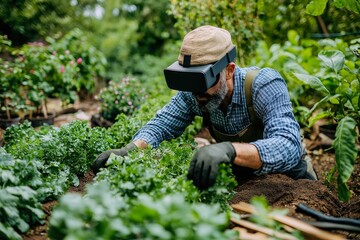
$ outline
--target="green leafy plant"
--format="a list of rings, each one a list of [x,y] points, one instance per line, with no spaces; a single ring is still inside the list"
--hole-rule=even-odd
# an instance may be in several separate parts
[[[26,186],[17,186],[15,187],[8,187],[0,189],[0,213],[2,217],[2,220],[0,224],[0,234],[1,238],[10,239],[22,239],[19,233],[26,233],[29,229],[31,225],[37,223],[41,223],[44,216],[44,214],[41,209],[41,205],[36,197],[36,193],[37,192]]]
[[[225,211],[228,207],[227,202],[233,195],[232,189],[236,186],[236,182],[229,166],[221,166],[215,186],[206,191],[200,192],[187,180],[186,176],[194,148],[191,141],[178,141],[164,142],[156,149],[149,149],[140,151],[132,152],[125,158],[113,156],[108,162],[109,166],[101,172],[97,174],[97,181],[105,181],[111,183],[111,186],[122,196],[132,198],[144,193],[151,193],[152,196],[161,196],[168,193],[179,192],[186,196],[187,200],[191,201],[220,204]]]
[[[0,167],[3,171],[13,174],[17,178],[10,178],[14,180],[6,182],[7,184],[11,184],[11,186],[26,185],[37,191],[37,197],[41,202],[58,198],[61,195],[69,188],[70,182],[69,178],[70,174],[69,167],[62,163],[56,161],[56,159],[47,163],[42,160],[42,156],[44,152],[40,145],[43,140],[47,138],[42,138],[49,130],[40,129],[40,133],[34,130],[29,121],[25,121],[24,123],[9,127],[6,131],[5,136],[5,148],[4,148],[0,148],[0,157],[2,160]],[[6,151],[2,152],[5,149]]]
[[[317,16],[317,15],[321,15],[323,13],[326,6],[328,2],[328,0],[312,0],[307,6],[306,8],[306,12],[309,14]],[[340,8],[345,8],[354,12],[358,14],[360,14],[360,4],[358,1],[354,0],[334,0],[332,3],[335,7]]]
[[[25,80],[27,76],[24,70],[25,63],[22,58],[18,57],[13,61],[5,61],[0,58],[0,89],[1,87],[0,96],[0,111],[3,119],[4,118],[10,119],[14,117],[18,117],[23,118],[26,112],[32,108],[26,104],[25,89],[23,83],[27,81]]]
[[[0,33],[0,53],[5,54],[3,53],[7,53],[11,51],[11,47],[12,43],[10,39],[9,41],[7,35],[1,35]]]
[[[19,234],[27,232],[31,225],[42,222],[44,214],[41,208],[40,200],[40,194],[35,190],[42,188],[44,183],[38,170],[40,162],[15,159],[2,148],[0,148],[0,187],[0,212],[1,216],[0,231],[0,237],[7,239],[21,239]]]
[[[172,0],[169,13],[174,16],[177,21],[175,25],[179,30],[182,35],[193,29],[202,25],[212,25],[225,28],[229,31],[237,47],[237,59],[240,65],[244,66],[253,54],[255,49],[257,39],[262,37],[262,22],[260,21],[260,17],[264,12],[264,1],[248,1],[234,2],[211,0],[206,1],[190,0],[184,1]],[[248,16],[244,18],[240,18],[237,16]]]
[[[12,113],[22,113],[20,117],[28,114],[30,118],[41,115],[48,118],[47,101],[50,97],[60,98],[64,106],[75,102],[78,98],[78,93],[81,91],[94,94],[96,79],[104,75],[104,69],[106,61],[102,54],[84,40],[80,30],[71,33],[57,42],[53,39],[48,39],[51,44],[40,42],[36,42],[25,44],[20,48],[13,51],[8,61],[0,59],[1,63],[0,70],[1,74],[0,79],[0,85],[2,90],[0,96],[0,108],[5,111],[8,119]],[[4,43],[9,43],[3,40]]]
[[[42,112],[44,116],[47,116],[47,99],[51,97],[59,97],[62,101],[63,105],[74,103],[77,97],[73,82],[78,78],[79,74],[78,64],[73,55],[71,55],[69,51],[57,52],[51,51],[50,46],[46,46],[41,43],[34,43],[30,44],[24,45],[19,53],[25,60],[26,67],[25,71],[29,74],[27,86],[28,90],[28,99],[36,109],[36,113]]]
[[[260,67],[270,67],[276,69],[284,78],[288,87],[290,98],[292,102],[296,119],[305,130],[309,127],[308,119],[313,111],[312,107],[324,97],[317,89],[315,89],[308,84],[301,84],[298,78],[293,73],[309,75],[314,75],[321,74],[325,69],[323,64],[318,56],[321,51],[333,51],[337,50],[346,54],[346,58],[353,59],[354,55],[349,50],[349,44],[341,39],[325,39],[316,41],[312,39],[301,39],[300,35],[295,30],[290,30],[287,35],[289,40],[282,44],[274,44],[269,46],[264,42],[259,42],[256,52],[256,57],[252,59],[251,64]],[[332,91],[333,89],[330,85],[331,81],[329,79],[328,84]],[[348,64],[352,65],[351,61],[347,61]]]
[[[120,82],[110,81],[108,86],[102,89],[99,94],[97,98],[101,100],[101,105],[100,114],[106,119],[111,121],[115,120],[116,116],[122,113],[126,115],[132,115],[136,110],[140,108],[141,104],[145,102],[147,96],[144,89],[141,84],[137,80],[133,78],[125,77]]]
[[[86,144],[89,138],[90,127],[88,125],[85,121],[75,121],[68,124],[64,125],[57,131],[50,134],[46,135],[50,141],[43,141],[41,144],[43,148],[46,153],[43,157],[46,162],[50,162],[54,159],[57,159],[57,161],[64,163],[69,166],[72,173],[81,175],[86,173],[88,171],[90,164],[87,159]]]
[[[259,224],[260,225],[268,227],[279,231],[282,227],[282,225],[274,220],[274,219],[270,218],[269,215],[285,215],[289,212],[287,210],[283,210],[271,209],[271,208],[268,204],[266,198],[263,196],[255,196],[250,199],[250,204],[254,207],[255,211],[255,213],[251,215],[250,219],[254,222]]]
[[[167,194],[157,197],[152,197],[147,194],[142,194],[130,201],[117,194],[112,190],[107,182],[103,181],[87,188],[87,192],[83,198],[78,194],[67,194],[61,199],[59,204],[54,210],[50,222],[49,237],[52,239],[74,238],[79,239],[98,238],[105,239],[137,239],[236,239],[236,233],[226,229],[229,219],[229,215],[225,213],[220,213],[220,208],[216,205],[211,206],[199,203],[188,203],[181,194]]]
[[[308,85],[319,93],[324,97],[315,104],[309,112],[309,114],[313,113],[316,108],[322,110],[309,118],[309,125],[311,126],[317,121],[324,118],[330,120],[330,123],[334,122],[338,124],[336,130],[336,137],[333,145],[336,155],[336,164],[333,171],[329,175],[328,179],[332,179],[334,172],[338,173],[337,181],[338,185],[338,194],[340,199],[348,201],[350,197],[350,192],[346,184],[353,170],[357,154],[356,141],[357,136],[356,127],[360,128],[360,59],[355,56],[348,60],[345,57],[344,53],[338,50],[324,50],[319,53],[319,57],[323,63],[322,68],[319,72],[314,75],[299,73],[294,73],[295,78]]]
[[[83,31],[77,28],[75,28],[59,39],[49,38],[45,38],[49,44],[49,51],[53,53],[54,55],[66,53],[62,58],[64,59],[70,57],[74,58],[69,61],[70,65],[64,66],[65,70],[74,66],[76,66],[77,73],[76,77],[70,78],[67,81],[73,88],[82,100],[87,97],[92,97],[96,90],[99,80],[105,77],[105,69],[107,65],[107,61],[103,53],[97,49],[92,45]],[[66,94],[65,90],[62,94]]]
[[[69,81],[73,81],[77,74],[78,70],[73,57],[69,54],[58,55],[50,53],[48,47],[41,42],[27,43],[19,49],[13,51],[11,57],[0,66],[1,75],[0,80],[0,84],[3,90],[0,95],[0,104],[2,109],[6,111],[8,118],[11,113],[18,113],[22,119],[26,114],[31,118],[41,114],[46,117],[48,116],[47,103],[48,98],[53,97],[60,97],[63,103],[73,103],[76,99],[76,93]]]

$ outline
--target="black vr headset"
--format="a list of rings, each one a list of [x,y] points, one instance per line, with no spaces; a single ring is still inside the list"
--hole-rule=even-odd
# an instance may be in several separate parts
[[[235,59],[236,55],[236,47],[234,46],[231,50],[224,55],[221,59],[216,62],[212,64],[201,65],[191,66],[190,64],[191,56],[185,54],[183,65],[180,65],[178,61],[175,62],[165,69],[164,72],[165,77],[168,87],[171,89],[182,91],[187,91],[197,93],[205,93],[209,88],[213,86],[217,79],[217,75],[231,62]]]

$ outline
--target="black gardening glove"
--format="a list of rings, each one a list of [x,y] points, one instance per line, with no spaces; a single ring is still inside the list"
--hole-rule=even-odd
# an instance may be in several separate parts
[[[108,159],[112,152],[113,154],[120,156],[127,156],[129,151],[131,151],[137,148],[135,144],[132,142],[120,149],[114,149],[108,150],[102,153],[98,156],[93,164],[92,169],[95,174],[97,174],[101,168],[105,167],[106,163]]]
[[[200,189],[200,190],[204,190],[214,185],[216,178],[218,172],[219,164],[224,163],[233,163],[236,156],[236,152],[231,142],[225,142],[221,143],[205,146],[201,148],[196,152],[191,161],[189,170],[188,174],[188,178],[193,181],[194,185]]]

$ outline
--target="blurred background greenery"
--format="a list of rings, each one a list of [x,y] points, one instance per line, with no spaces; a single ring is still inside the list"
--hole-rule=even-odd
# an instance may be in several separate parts
[[[359,15],[345,8],[334,7],[330,0],[321,16],[313,16],[306,13],[306,6],[311,1],[279,0],[280,1],[260,0],[256,1],[244,0],[221,1],[215,0],[149,0],[145,1],[139,0],[1,0],[0,5],[0,35],[6,35],[11,42],[13,47],[19,47],[26,43],[35,41],[46,42],[48,38],[60,39],[75,29],[80,29],[86,39],[84,44],[90,44],[103,53],[107,61],[105,77],[109,80],[131,74],[146,78],[150,78],[160,73],[165,66],[176,59],[179,48],[179,41],[187,31],[204,24],[211,24],[226,28],[232,33],[234,40],[238,46],[239,65],[248,65],[258,43],[263,39],[268,44],[287,42],[287,34],[288,30],[294,30],[298,33],[300,38],[319,38],[327,36],[342,36],[346,39],[352,38],[354,34],[360,34]]]

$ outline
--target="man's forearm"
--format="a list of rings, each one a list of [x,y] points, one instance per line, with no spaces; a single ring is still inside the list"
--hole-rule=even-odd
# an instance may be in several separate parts
[[[232,143],[236,151],[236,156],[234,162],[234,164],[242,167],[246,167],[257,170],[258,169],[262,166],[262,162],[257,148],[254,145],[246,143]]]

